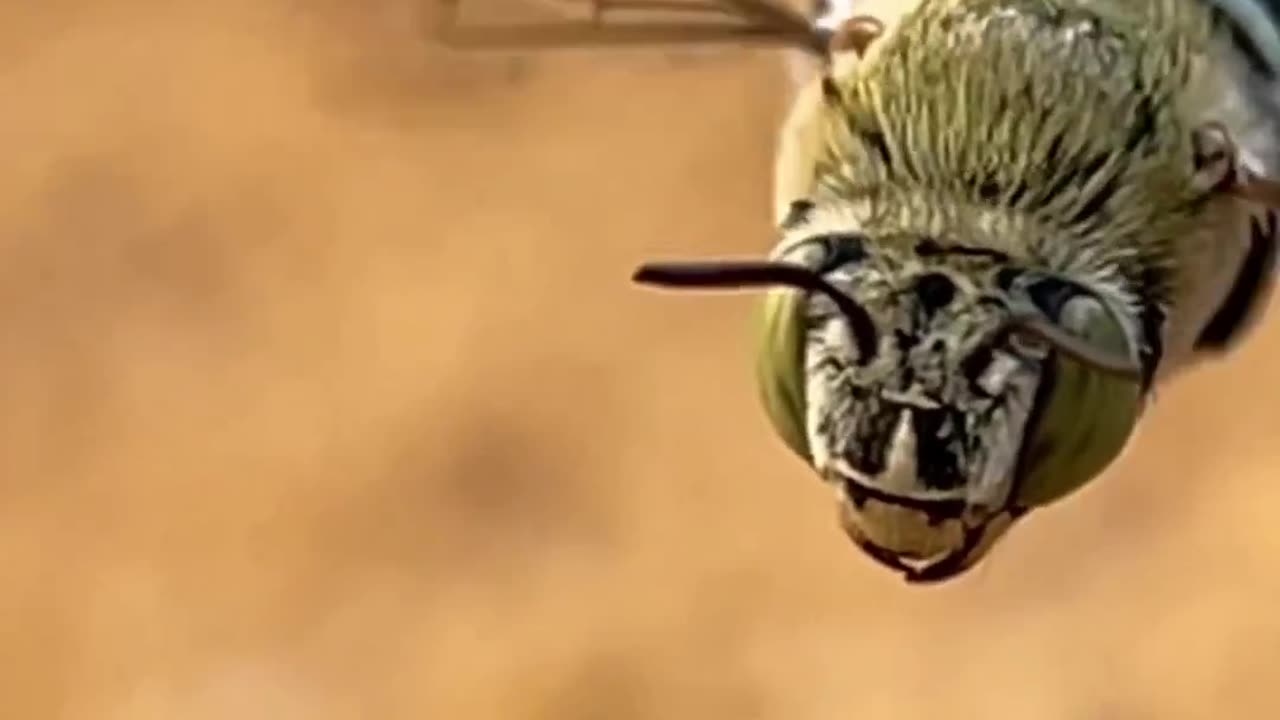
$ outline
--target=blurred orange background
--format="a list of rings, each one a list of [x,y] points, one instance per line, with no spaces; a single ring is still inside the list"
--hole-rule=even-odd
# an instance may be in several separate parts
[[[672,720],[1271,718],[1280,710],[1271,682],[1280,679],[1279,317],[1230,361],[1202,369],[1165,391],[1121,466],[1092,488],[1023,524],[977,571],[945,586],[912,588],[855,552],[837,528],[832,497],[772,436],[754,399],[748,342],[749,296],[666,296],[629,285],[631,267],[646,258],[768,249],[771,147],[786,93],[782,64],[769,52],[571,54],[530,58],[442,55],[427,49],[423,6],[403,0],[372,2],[42,2],[0,9],[0,545],[0,717],[27,720],[273,719]]]

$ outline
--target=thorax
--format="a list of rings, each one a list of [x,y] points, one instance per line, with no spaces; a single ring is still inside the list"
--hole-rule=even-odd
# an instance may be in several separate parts
[[[1208,118],[1220,121],[1241,138],[1246,157],[1260,166],[1271,162],[1268,116],[1252,97],[1252,79],[1202,0],[1154,0],[1142,3],[1035,0],[925,0],[900,18],[863,58],[839,57],[826,88],[816,78],[802,89],[783,131],[777,165],[776,203],[780,219],[790,201],[802,196],[822,202],[866,202],[865,197],[894,197],[900,221],[932,224],[905,230],[975,233],[964,241],[999,244],[1002,251],[1070,273],[1120,272],[1132,292],[1160,304],[1170,369],[1189,351],[1194,328],[1204,321],[1244,251],[1244,236],[1223,237],[1212,228],[1233,226],[1222,214],[1245,216],[1243,208],[1207,204],[1190,186],[1192,164],[1191,129]],[[946,212],[904,212],[903,207],[939,202]],[[949,224],[946,214],[968,217],[967,222]],[[1204,272],[1206,261],[1227,271]]]

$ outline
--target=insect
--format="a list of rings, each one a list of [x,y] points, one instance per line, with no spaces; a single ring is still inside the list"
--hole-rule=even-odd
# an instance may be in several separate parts
[[[1061,501],[1102,474],[1123,452],[1157,388],[1204,360],[1224,357],[1250,335],[1273,290],[1280,215],[1280,3],[1254,0],[919,0],[893,25],[825,5],[805,15],[763,0],[714,0],[677,6],[666,0],[609,0],[585,23],[538,28],[459,29],[448,37],[454,45],[509,48],[668,43],[770,43],[814,56],[821,68],[799,91],[780,132],[774,181],[778,242],[767,257],[647,263],[636,271],[635,282],[669,289],[752,289],[762,294],[756,355],[759,394],[777,435],[836,492],[841,527],[862,552],[913,583],[949,581],[976,566],[1029,511]],[[689,21],[610,23],[608,11],[686,11]]]

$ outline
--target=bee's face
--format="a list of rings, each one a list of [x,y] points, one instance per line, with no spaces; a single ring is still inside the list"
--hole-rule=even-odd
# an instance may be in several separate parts
[[[822,477],[840,489],[843,526],[859,546],[877,559],[905,570],[917,565],[955,573],[977,561],[994,538],[983,536],[1003,531],[1014,514],[1013,491],[1023,440],[1049,349],[1008,330],[1012,311],[1002,282],[1010,277],[1006,259],[988,254],[943,253],[934,242],[905,240],[863,251],[861,258],[830,271],[827,279],[863,307],[874,323],[874,342],[860,341],[849,321],[826,296],[809,296],[805,313],[805,431],[811,462]],[[825,238],[823,253],[841,252],[832,243],[858,243],[858,237]]]
[[[973,567],[1026,509],[1049,504],[1090,481],[1120,452],[1137,417],[1143,392],[1132,317],[1103,291],[982,247],[906,234],[872,238],[860,232],[801,223],[791,228],[770,262],[715,262],[645,267],[637,280],[683,287],[770,287],[764,301],[757,367],[762,399],[775,429],[790,448],[839,491],[843,527],[862,551],[915,581],[944,580]]]

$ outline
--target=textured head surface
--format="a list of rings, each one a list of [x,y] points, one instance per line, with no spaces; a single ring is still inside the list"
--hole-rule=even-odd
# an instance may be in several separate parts
[[[809,299],[806,327],[807,427],[813,459],[819,469],[874,482],[879,489],[922,500],[967,500],[1000,502],[1002,493],[985,481],[980,488],[966,483],[969,476],[985,477],[990,455],[998,475],[1004,475],[1018,442],[1044,352],[1017,345],[1006,328],[1010,315],[1006,294],[999,286],[1005,258],[997,253],[950,251],[928,237],[900,243],[873,243],[858,234],[816,235],[797,243],[784,254],[789,257],[821,254],[841,264],[826,276],[862,305],[877,322],[872,354],[859,347],[846,320],[827,297],[815,296]]]
[[[968,560],[994,517],[1005,516],[1005,525],[1035,501],[1019,495],[1022,490],[1046,503],[1087,482],[1118,453],[1136,420],[1142,392],[1135,381],[1113,385],[1098,372],[1063,362],[1051,346],[1019,332],[1015,320],[1032,312],[1066,325],[1082,305],[1103,309],[1099,320],[1078,325],[1090,339],[1135,355],[1139,340],[1124,303],[1110,303],[1103,292],[1045,273],[1033,264],[954,232],[938,236],[915,232],[876,234],[845,204],[833,208],[798,204],[774,257],[814,269],[864,310],[871,323],[856,323],[826,295],[774,290],[763,347],[763,398],[781,436],[836,488],[848,507],[842,517],[846,529],[864,549],[884,559],[928,560],[958,554]],[[1077,433],[1039,423],[1047,406],[1057,426],[1090,427],[1060,409],[1066,392],[1082,392],[1094,402],[1116,401],[1102,410],[1117,422],[1099,424],[1106,431]],[[1018,486],[1030,472],[1038,485],[1028,489]],[[1072,453],[1089,461],[1071,467]],[[789,321],[776,309],[787,307],[793,314]]]

